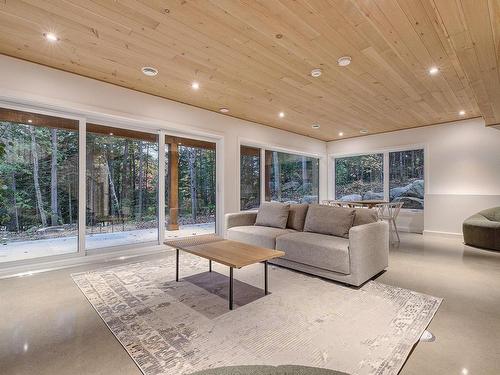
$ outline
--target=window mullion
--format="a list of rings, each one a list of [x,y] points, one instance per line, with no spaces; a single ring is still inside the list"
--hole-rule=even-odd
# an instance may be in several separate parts
[[[384,152],[383,161],[383,185],[384,199],[385,201],[389,201],[389,152]]]
[[[166,188],[165,183],[166,161],[165,136],[165,132],[160,129],[158,137],[158,229],[159,233],[158,238],[159,244],[163,244],[165,237],[165,211],[166,207],[165,196]]]
[[[86,121],[82,119],[79,122],[79,156],[78,183],[79,187],[78,192],[78,253],[82,255],[86,254],[85,238],[86,230],[86,154]]]

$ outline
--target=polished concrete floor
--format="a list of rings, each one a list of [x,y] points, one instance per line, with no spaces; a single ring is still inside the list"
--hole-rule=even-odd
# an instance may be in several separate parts
[[[470,248],[453,239],[432,238],[411,234],[403,234],[401,244],[391,250],[389,270],[378,277],[378,281],[442,297],[444,301],[428,329],[436,336],[435,342],[422,342],[417,345],[400,374],[471,374],[492,375],[500,373],[500,253]],[[94,265],[61,270],[30,276],[0,280],[0,374],[35,374],[39,375],[78,374],[140,374],[139,370],[90,305],[70,277],[70,273],[98,268]],[[102,266],[107,266],[139,259],[114,259]],[[162,258],[165,253],[141,258],[145,259]]]

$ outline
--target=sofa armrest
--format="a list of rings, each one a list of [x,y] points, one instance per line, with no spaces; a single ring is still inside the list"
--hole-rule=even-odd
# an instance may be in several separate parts
[[[389,226],[387,222],[382,221],[356,226],[351,228],[349,232],[349,245],[350,267],[351,273],[354,279],[354,284],[358,286],[388,267],[389,247]]]
[[[225,224],[224,231],[233,227],[240,226],[246,226],[255,224],[257,215],[257,211],[245,211],[241,212],[235,213],[230,213],[225,215]]]

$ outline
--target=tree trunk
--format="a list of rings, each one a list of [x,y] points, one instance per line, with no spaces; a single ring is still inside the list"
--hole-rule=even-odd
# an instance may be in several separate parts
[[[72,212],[71,186],[71,180],[69,180],[68,183],[68,210],[69,220],[69,224],[71,224],[73,223]]]
[[[191,214],[193,222],[196,223],[197,217],[197,197],[196,174],[195,164],[196,158],[196,153],[195,149],[191,148],[189,150],[189,157],[188,162],[189,168],[190,184],[191,206]]]
[[[150,147],[149,143],[146,143],[145,160],[144,184],[143,205],[147,212],[148,202],[148,193],[147,195],[148,189],[148,183],[149,163],[149,147]]]
[[[280,166],[277,152],[272,152],[273,156],[273,161],[274,181],[274,187],[276,195],[278,201],[281,201],[281,190],[280,177],[281,179],[280,170]],[[271,199],[272,201],[272,196]]]
[[[20,231],[19,220],[19,213],[17,203],[17,196],[16,179],[15,172],[12,172],[12,183],[13,197],[14,211],[14,215],[16,231],[18,232]]]
[[[51,149],[52,153],[51,158],[51,225],[54,226],[58,224],[58,194],[57,183],[58,185],[57,176],[57,129],[51,129]]]
[[[46,215],[44,209],[41,191],[39,181],[39,165],[37,147],[35,136],[35,130],[33,126],[30,126],[31,144],[31,149],[33,168],[33,174],[35,191],[36,199],[41,221],[43,227],[47,227],[47,220]]]
[[[118,198],[116,192],[115,186],[111,172],[112,169],[109,163],[109,157],[106,157],[105,166],[109,181],[109,185],[111,189],[112,198],[115,202],[115,206],[119,211],[120,207],[120,206]],[[113,214],[113,210],[112,208],[112,212]]]
[[[143,168],[144,161],[143,144],[141,140],[139,143],[139,165],[138,198],[138,202],[136,215],[136,219],[139,220],[142,218],[142,213],[143,195],[143,191],[144,167]]]
[[[122,189],[122,208],[121,210],[124,215],[127,216],[130,214],[130,206],[131,202],[130,197],[130,183],[129,148],[129,141],[125,139],[125,144],[124,148],[123,159]]]
[[[301,159],[302,171],[302,182],[303,184],[307,183],[308,179],[307,170],[307,163],[305,155],[304,157],[303,155]]]

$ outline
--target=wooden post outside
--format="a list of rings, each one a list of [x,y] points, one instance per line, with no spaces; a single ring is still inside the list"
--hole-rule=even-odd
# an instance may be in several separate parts
[[[169,220],[167,230],[179,230],[178,219],[178,208],[179,204],[178,195],[178,167],[179,163],[178,144],[177,142],[169,142],[169,149],[168,153],[169,157],[168,164],[169,174]]]

